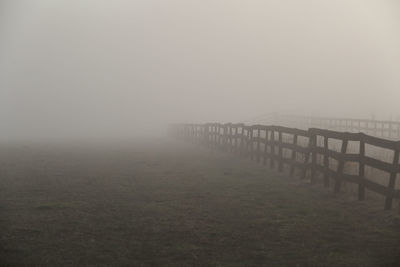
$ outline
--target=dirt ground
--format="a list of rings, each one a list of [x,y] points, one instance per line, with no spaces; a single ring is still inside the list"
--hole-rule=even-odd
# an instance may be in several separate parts
[[[330,190],[317,185],[313,186],[250,161],[188,144],[168,143],[157,140],[150,145],[149,141],[129,145],[79,146],[3,146],[0,155],[0,266],[400,266],[400,220],[396,212],[383,212],[383,203],[370,198],[360,203],[354,196],[344,193],[334,196]]]

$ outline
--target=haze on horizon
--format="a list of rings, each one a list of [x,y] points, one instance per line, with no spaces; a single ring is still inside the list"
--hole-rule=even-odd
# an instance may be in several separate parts
[[[313,0],[293,1],[186,0],[90,1],[40,0],[36,1],[2,0],[0,6],[0,141],[84,138],[122,138],[163,133],[167,124],[174,122],[244,121],[257,115],[272,112],[282,112],[303,115],[388,119],[400,119],[400,2],[395,0],[353,0],[327,1]]]

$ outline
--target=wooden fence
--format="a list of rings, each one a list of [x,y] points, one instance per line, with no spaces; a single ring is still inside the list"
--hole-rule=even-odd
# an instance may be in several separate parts
[[[281,173],[286,167],[292,176],[298,171],[303,179],[309,174],[311,184],[315,183],[317,173],[322,174],[325,187],[330,187],[330,181],[334,181],[334,192],[338,193],[344,181],[356,184],[358,188],[358,200],[364,200],[366,188],[385,197],[385,209],[392,209],[393,199],[400,199],[400,190],[396,188],[396,179],[400,172],[399,156],[400,142],[387,140],[360,133],[341,132],[323,129],[313,128],[306,130],[277,126],[233,124],[207,123],[209,124],[176,124],[171,126],[171,133],[176,137],[216,149],[236,154],[242,157],[246,157],[264,164],[268,164],[270,168],[277,168]],[[385,172],[389,175],[386,183],[379,183],[366,177],[365,170],[368,166]],[[381,159],[366,152],[366,147],[389,151],[391,155],[391,162]],[[345,172],[345,165],[349,163],[357,165],[357,174],[349,174]],[[332,148],[332,141],[340,145],[340,149]]]
[[[323,117],[311,117],[291,115],[286,115],[276,114],[269,117],[270,123],[299,128],[316,128],[327,129],[336,131],[359,132],[378,137],[396,140],[400,140],[400,121],[385,121],[366,119],[335,118]]]

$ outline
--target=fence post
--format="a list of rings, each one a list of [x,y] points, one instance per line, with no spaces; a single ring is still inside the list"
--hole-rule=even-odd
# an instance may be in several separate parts
[[[309,129],[308,131],[309,135],[308,136],[309,140],[308,145],[308,150],[305,154],[304,164],[305,164],[304,168],[303,169],[303,173],[301,177],[301,179],[305,179],[307,174],[307,171],[309,167],[309,162],[310,154],[313,153],[313,147],[312,142],[314,134],[315,135],[312,130],[313,129]]]
[[[215,139],[216,137],[215,142],[216,150],[220,149],[219,148],[220,140],[220,125],[218,124],[216,124],[215,129],[216,133],[215,131]]]
[[[231,149],[231,152],[234,154],[236,150],[236,135],[235,126],[231,125],[230,128],[231,129],[230,132],[231,136],[230,134],[231,143],[230,145]]]
[[[250,157],[252,161],[254,158],[254,148],[253,137],[254,135],[253,130],[253,126],[250,126],[250,133],[249,137],[250,145]]]
[[[325,187],[329,187],[330,183],[329,158],[329,138],[326,136],[324,136],[324,185]]]
[[[218,141],[219,127],[217,123],[215,123],[214,128],[214,147],[216,151],[218,147]]]
[[[226,123],[223,127],[224,131],[223,146],[223,151],[225,152],[229,152],[229,125],[227,124]]]
[[[235,128],[232,124],[230,127],[230,132],[231,136],[230,134],[231,144],[230,142],[231,151],[234,155],[235,154],[236,148],[236,131],[234,135],[234,130]]]
[[[246,157],[247,157],[251,158],[251,154],[250,153],[251,149],[250,145],[251,139],[251,126],[248,126],[246,136]]]
[[[279,144],[278,148],[279,158],[279,162],[278,171],[281,172],[283,171],[283,154],[282,141],[283,143],[282,136],[282,130],[279,130]]]
[[[249,125],[246,129],[244,148],[245,146],[245,154],[244,154],[246,158],[249,157],[250,157],[250,151],[249,153],[250,149],[250,127]]]
[[[317,157],[316,159],[317,153],[317,149],[316,151],[317,143],[317,134],[315,134],[312,136],[311,143],[312,152],[311,155],[312,159],[311,168],[311,172],[310,183],[313,184],[315,183],[315,176],[317,161]]]
[[[257,159],[257,163],[261,162],[260,161],[260,152],[261,154],[260,147],[260,132],[261,134],[260,126],[258,126],[257,133],[257,156],[256,154]]]
[[[198,140],[199,130],[199,128],[197,124],[194,124],[194,138],[193,143],[194,143],[196,144]]]
[[[246,155],[246,142],[245,127],[247,127],[243,125],[241,129],[241,133],[240,150],[240,155],[241,157],[245,157]]]
[[[234,138],[235,142],[235,149],[234,147],[235,154],[239,154],[239,146],[240,148],[239,141],[240,137],[239,136],[239,131],[240,125],[236,125],[238,126],[235,126],[235,134]]]
[[[263,164],[266,165],[268,156],[268,148],[269,144],[268,135],[269,134],[268,127],[265,127],[265,142],[264,151]]]
[[[224,136],[224,129],[223,124],[219,124],[218,129],[219,129],[218,131],[219,135],[218,133],[219,140],[218,144],[219,146],[219,150],[222,150],[223,146],[224,138],[223,134]],[[222,134],[221,132],[222,130]]]
[[[296,154],[296,152],[295,147],[297,146],[297,142],[298,136],[297,134],[294,134],[293,139],[293,144],[294,146],[292,150],[291,160],[292,160],[290,172],[290,176],[293,176],[295,168]]]
[[[270,145],[270,168],[273,169],[275,164],[275,158],[274,160],[275,154],[275,146],[274,142],[275,138],[275,132],[273,128],[271,128],[271,132]]]
[[[334,193],[338,193],[340,190],[342,178],[341,176],[343,172],[345,160],[342,158],[341,157],[338,164],[338,168],[335,177],[335,182]],[[341,155],[345,154],[347,150],[348,139],[343,139],[342,142],[341,151]]]
[[[393,162],[392,166],[392,170],[390,174],[390,178],[388,186],[388,195],[386,195],[385,204],[385,210],[387,210],[391,209],[392,205],[396,177],[397,177],[398,168],[399,160],[399,147],[397,146],[395,151],[394,152]]]
[[[233,148],[232,150],[233,145],[232,147],[233,140],[232,137],[232,126],[233,125],[229,124],[227,126],[228,132],[227,130],[228,136],[228,145],[227,143],[228,150],[227,148],[228,152],[232,152]]]
[[[195,141],[195,136],[196,132],[195,129],[195,125],[193,124],[191,124],[191,142],[194,143]]]
[[[360,138],[359,157],[360,155],[359,164],[359,179],[358,198],[360,200],[364,200],[365,198],[365,174],[364,176],[365,168],[364,162],[365,152],[365,145],[364,134],[360,133]]]

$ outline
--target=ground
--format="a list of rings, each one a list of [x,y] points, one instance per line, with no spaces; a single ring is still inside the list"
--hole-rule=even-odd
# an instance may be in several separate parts
[[[278,173],[254,162],[193,145],[157,140],[150,145],[149,141],[124,146],[118,145],[53,147],[37,146],[5,146],[0,154],[0,266],[232,266],[400,266],[400,224],[396,212],[386,212],[382,210],[383,204],[370,199],[359,203],[353,195],[345,193],[337,195],[319,185],[310,185],[294,177]]]

